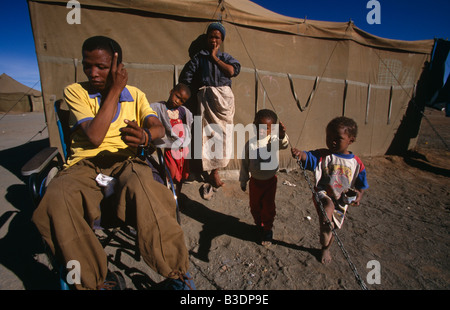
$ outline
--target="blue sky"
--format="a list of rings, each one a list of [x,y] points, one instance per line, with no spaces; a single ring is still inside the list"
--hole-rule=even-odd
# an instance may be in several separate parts
[[[365,19],[370,10],[366,7],[369,0],[254,0],[255,3],[280,14],[294,17],[328,21],[346,22],[351,19],[358,27],[372,34],[386,38],[404,40],[418,40],[439,38],[450,39],[450,19],[448,15],[450,11],[450,0],[377,0],[380,4],[381,24],[369,25]],[[27,86],[40,90],[39,73],[27,4],[27,0],[2,0],[2,7],[0,15],[0,74],[5,73]]]
[[[40,90],[39,73],[29,15],[27,1],[25,0],[1,0],[0,21],[0,74],[5,73],[23,84],[34,88]]]
[[[439,38],[450,39],[450,20],[449,16],[450,8],[450,0],[379,0],[381,17],[380,24],[368,24],[366,18],[371,9],[366,8],[369,0],[251,0],[254,2],[268,9],[283,15],[301,18],[307,17],[307,19],[316,20],[342,22],[346,22],[351,19],[357,27],[367,32],[384,38],[413,41],[418,40]]]

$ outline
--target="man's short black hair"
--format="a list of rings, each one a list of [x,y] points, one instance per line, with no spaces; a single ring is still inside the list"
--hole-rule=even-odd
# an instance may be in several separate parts
[[[277,123],[278,119],[278,118],[275,112],[271,110],[267,109],[261,109],[256,113],[254,121],[258,125],[263,118],[267,118],[271,119],[274,124]]]
[[[122,63],[122,50],[119,44],[114,40],[110,38],[103,36],[94,36],[85,40],[82,47],[82,52],[87,51],[91,51],[99,49],[104,50],[110,53],[113,58],[115,52],[119,53],[118,54],[118,63]]]

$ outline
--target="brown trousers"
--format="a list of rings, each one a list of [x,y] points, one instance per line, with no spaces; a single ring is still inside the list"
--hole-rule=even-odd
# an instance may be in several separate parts
[[[57,174],[50,183],[42,200],[33,215],[33,221],[54,254],[64,265],[71,260],[77,260],[80,264],[81,285],[75,285],[79,289],[94,289],[103,283],[107,273],[107,258],[103,248],[92,229],[94,222],[102,215],[99,207],[104,199],[102,189],[97,184],[95,179],[99,172],[117,179],[114,194],[107,199],[111,201],[106,211],[102,206],[102,212],[115,215],[120,220],[135,227],[138,233],[137,242],[144,261],[157,272],[166,277],[173,277],[177,274],[186,274],[189,262],[183,232],[176,219],[176,205],[172,193],[163,185],[153,180],[151,168],[143,161],[137,158],[124,160],[110,157],[99,156],[89,159],[85,159]]]

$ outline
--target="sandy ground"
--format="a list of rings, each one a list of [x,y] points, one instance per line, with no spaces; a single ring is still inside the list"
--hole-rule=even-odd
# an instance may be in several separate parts
[[[226,184],[208,201],[202,199],[198,191],[202,183],[197,181],[183,185],[183,193],[180,198],[181,222],[190,256],[190,272],[198,290],[357,290],[362,288],[349,264],[350,261],[369,290],[446,290],[450,288],[450,200],[449,191],[450,185],[449,152],[428,123],[424,120],[417,150],[405,156],[385,156],[362,159],[366,166],[370,186],[361,205],[350,209],[342,230],[336,231],[349,258],[347,259],[335,241],[331,250],[334,261],[325,266],[319,262],[318,220],[309,189],[301,170],[282,171],[278,172],[277,211],[275,222],[273,244],[267,248],[258,244],[258,239],[248,207],[248,193],[242,192],[237,181],[231,178],[226,179]],[[55,275],[49,268],[38,235],[29,222],[31,210],[26,200],[26,188],[18,170],[26,158],[21,159],[17,152],[25,150],[30,154],[44,145],[45,139],[22,146],[1,150],[2,175],[15,174],[8,185],[2,184],[2,193],[5,197],[0,214],[0,289],[56,289]],[[110,268],[123,273],[129,289],[152,289],[162,280],[141,261],[137,261],[128,234],[118,233],[106,250],[109,254]],[[449,121],[440,111],[426,110],[427,117],[450,146]],[[379,284],[374,283],[374,265],[367,265],[371,261],[379,262]],[[17,164],[5,163],[14,156]]]
[[[204,289],[285,290],[311,289],[315,290],[362,289],[353,271],[339,246],[335,242],[332,248],[333,262],[325,267],[319,261],[320,250],[317,214],[311,199],[311,193],[302,171],[298,170],[278,172],[277,207],[274,231],[274,244],[268,248],[259,245],[248,206],[248,193],[241,192],[238,181],[228,180],[225,187],[221,188],[209,202],[201,199],[197,193],[201,183],[194,182],[183,188],[185,196],[181,197],[182,222],[191,256],[191,270],[197,286]],[[421,131],[420,148],[406,157],[388,156],[373,158],[362,158],[366,166],[370,186],[361,205],[350,209],[342,230],[338,230],[337,234],[357,271],[369,289],[382,290],[415,289],[450,289],[450,239],[449,152],[427,122],[424,122]],[[448,128],[450,120],[438,111],[427,110],[427,117],[449,145],[450,139]],[[367,263],[373,260],[379,261],[380,270],[380,284],[374,283],[374,266]]]

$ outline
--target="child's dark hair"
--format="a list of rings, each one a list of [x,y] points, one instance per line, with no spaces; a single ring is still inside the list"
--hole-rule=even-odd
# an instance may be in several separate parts
[[[173,89],[176,91],[180,91],[183,90],[190,98],[191,96],[191,91],[189,86],[183,83],[178,83]]]
[[[95,36],[89,38],[84,41],[82,48],[82,52],[87,51],[91,51],[99,49],[104,50],[110,53],[113,58],[115,52],[119,53],[118,54],[118,63],[122,63],[122,50],[119,44],[114,40],[110,38],[103,36]]]
[[[271,118],[274,124],[277,123],[278,119],[278,118],[275,112],[271,110],[267,109],[262,109],[257,112],[255,116],[254,121],[255,124],[259,124],[262,119],[265,118]]]
[[[336,130],[340,128],[345,128],[345,130],[349,137],[357,138],[358,128],[357,124],[354,120],[347,117],[341,116],[343,117],[337,117],[330,121],[326,129],[329,130]]]

